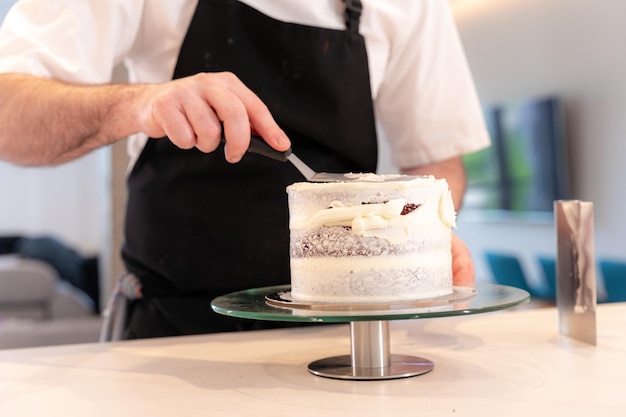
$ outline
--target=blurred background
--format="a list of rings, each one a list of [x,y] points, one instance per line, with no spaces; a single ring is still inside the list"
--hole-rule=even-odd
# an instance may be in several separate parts
[[[626,198],[623,193],[625,168],[622,159],[626,149],[626,57],[620,50],[620,41],[626,33],[621,17],[626,13],[626,2],[619,0],[456,0],[451,2],[461,38],[475,79],[480,99],[493,115],[493,108],[500,106],[519,107],[503,116],[523,117],[524,101],[536,102],[545,97],[553,97],[559,107],[552,136],[534,133],[547,141],[553,139],[557,153],[551,158],[549,145],[535,156],[553,165],[554,171],[546,173],[536,187],[555,180],[567,183],[560,198],[577,199],[593,202],[595,215],[595,245],[596,259],[626,259],[622,238],[626,230],[620,216],[626,208]],[[551,214],[535,219],[532,215],[494,216],[469,216],[460,215],[458,232],[472,248],[480,277],[488,278],[491,272],[484,253],[491,251],[509,252],[518,256],[529,281],[539,283],[543,274],[537,257],[555,255],[555,233]]]
[[[626,261],[626,252],[622,238],[626,231],[621,215],[626,209],[624,178],[626,171],[622,158],[626,151],[626,57],[621,51],[621,40],[626,34],[622,19],[626,12],[626,2],[619,0],[450,0],[451,6],[495,146],[486,152],[466,157],[470,185],[463,209],[459,216],[457,232],[469,245],[476,263],[478,280],[494,280],[494,268],[488,263],[489,254],[514,256],[533,291],[536,287],[539,295],[551,295],[544,272],[545,260],[552,261],[557,250],[551,199],[575,199],[593,202],[595,215],[595,253],[598,260]],[[598,265],[599,299],[606,298],[602,274]],[[381,167],[386,169],[388,163],[383,159]]]

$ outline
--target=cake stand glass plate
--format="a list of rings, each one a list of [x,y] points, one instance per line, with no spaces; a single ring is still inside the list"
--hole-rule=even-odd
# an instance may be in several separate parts
[[[231,293],[214,299],[211,304],[214,311],[224,315],[249,319],[274,321],[305,322],[350,323],[351,335],[351,354],[317,360],[309,364],[309,371],[315,375],[338,379],[361,380],[393,379],[421,375],[433,369],[434,364],[427,359],[413,356],[391,354],[390,347],[388,320],[433,318],[485,313],[509,308],[530,301],[530,295],[526,291],[513,287],[478,282],[475,288],[455,287],[452,293],[448,296],[410,302],[367,304],[313,304],[294,302],[290,297],[290,285],[257,288]]]
[[[332,302],[311,302],[301,301],[293,298],[290,291],[282,291],[266,295],[265,299],[268,304],[272,306],[285,308],[293,310],[297,314],[301,315],[326,316],[337,316],[344,312],[357,313],[359,312],[366,313],[366,316],[379,315],[384,315],[393,310],[396,314],[401,312],[408,313],[413,312],[417,309],[426,309],[430,312],[437,310],[447,310],[453,308],[451,305],[457,303],[473,298],[476,294],[476,290],[472,288],[458,287],[454,287],[452,293],[436,297],[426,298],[418,300],[409,300],[386,302],[330,303]]]

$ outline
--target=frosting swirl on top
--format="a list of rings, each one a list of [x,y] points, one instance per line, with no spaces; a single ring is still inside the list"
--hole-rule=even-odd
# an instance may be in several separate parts
[[[420,228],[441,227],[455,227],[456,214],[447,182],[443,179],[437,179],[432,176],[385,175],[370,174],[344,174],[346,181],[319,183],[314,182],[293,184],[287,187],[290,198],[290,208],[298,207],[290,215],[290,230],[309,230],[324,227],[349,227],[354,234],[365,237],[375,237],[385,239],[393,244],[406,244],[410,237],[409,231],[418,222]]]
[[[320,227],[347,226],[351,227],[353,233],[363,236],[375,236],[384,238],[388,240],[392,243],[400,244],[406,242],[408,238],[408,232],[401,218],[403,209],[406,204],[406,200],[402,199],[396,199],[382,203],[363,204],[355,206],[346,206],[338,201],[333,201],[328,208],[317,212],[310,220],[310,227],[315,228]]]

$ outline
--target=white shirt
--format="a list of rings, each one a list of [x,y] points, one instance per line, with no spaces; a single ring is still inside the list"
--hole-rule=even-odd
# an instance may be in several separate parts
[[[405,168],[431,163],[488,147],[489,141],[477,95],[447,0],[362,0],[364,8],[359,31],[365,39],[368,56],[372,92],[377,120],[389,144],[394,165]],[[110,83],[114,68],[121,63],[126,67],[130,82],[155,83],[171,80],[180,49],[198,0],[19,0],[8,13],[0,30],[0,72],[18,72],[56,78],[73,82]],[[344,3],[340,0],[240,0],[277,20],[332,29],[344,29]],[[139,134],[129,139],[130,160],[135,160],[147,139],[145,135]]]

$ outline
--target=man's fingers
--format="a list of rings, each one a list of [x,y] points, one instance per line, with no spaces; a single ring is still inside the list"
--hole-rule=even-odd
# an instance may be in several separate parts
[[[145,134],[155,137],[168,136],[175,145],[184,149],[195,147],[204,152],[213,152],[220,143],[222,126],[225,139],[225,157],[230,162],[238,162],[247,151],[250,142],[251,128],[272,147],[281,151],[287,150],[292,145],[283,131],[276,123],[266,105],[232,73],[222,73],[203,73],[162,84],[147,87],[150,112],[143,122]]]
[[[169,137],[172,142],[177,146],[183,149],[190,149],[194,147],[196,143],[196,136],[194,131],[187,119],[187,117],[182,108],[174,108],[165,106],[155,109],[153,118],[161,128],[165,135]]]
[[[452,233],[452,243],[451,248],[452,258],[453,280],[455,286],[468,287],[472,288],[475,287],[475,273],[474,264],[469,249],[463,241],[454,233]]]
[[[268,108],[256,94],[249,89],[238,79],[232,74],[228,73],[224,73],[226,79],[230,90],[239,98],[244,106],[249,120],[250,125],[256,134],[260,135],[270,146],[279,151],[286,151],[291,145],[290,141],[285,133],[277,124]]]
[[[195,135],[195,147],[201,151],[206,153],[213,152],[219,145],[221,140],[222,130],[220,122],[216,114],[206,101],[194,95],[192,100],[184,106],[186,116],[189,124]]]
[[[217,74],[199,74],[195,76],[201,83],[203,97],[214,112],[218,120],[222,123],[226,140],[225,147],[225,156],[228,161],[233,163],[239,161],[248,149],[250,140],[250,121],[248,112],[242,100],[235,92],[231,86],[244,85],[234,75],[227,73],[221,73]]]

